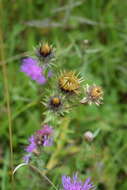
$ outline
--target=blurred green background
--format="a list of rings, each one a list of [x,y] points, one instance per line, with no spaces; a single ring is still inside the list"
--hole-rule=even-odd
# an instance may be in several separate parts
[[[1,58],[0,65],[0,152],[0,178],[1,190],[8,190],[12,188],[9,179],[10,171],[9,167],[10,161],[8,114],[6,103],[8,99],[7,89],[9,86],[9,93],[12,121],[9,121],[12,125],[13,136],[14,166],[22,162],[22,157],[24,153],[24,147],[27,143],[27,139],[33,132],[39,128],[42,117],[42,107],[36,103],[39,98],[38,85],[31,81],[20,71],[21,58],[28,54],[29,51],[33,51],[33,47],[37,45],[40,41],[46,40],[53,44],[57,50],[57,62],[61,62],[61,67],[81,71],[82,76],[91,84],[95,83],[103,87],[105,93],[103,106],[98,107],[94,106],[82,106],[75,109],[68,115],[69,121],[63,128],[63,136],[59,138],[60,147],[56,146],[50,149],[44,158],[44,163],[48,164],[53,154],[56,154],[54,166],[49,170],[47,175],[57,187],[60,187],[61,179],[61,175],[65,174],[72,175],[73,172],[78,171],[80,178],[85,179],[90,175],[98,190],[127,190],[127,89],[127,0],[76,0],[17,0],[0,0],[0,54]],[[53,189],[46,181],[41,179],[27,168],[21,168],[15,176],[15,189],[21,190],[28,189],[45,190]],[[83,133],[88,130],[95,132],[99,129],[99,133],[92,143],[87,143],[83,138]],[[89,44],[85,45],[84,40],[89,40]],[[6,65],[7,72],[6,73],[3,64]]]

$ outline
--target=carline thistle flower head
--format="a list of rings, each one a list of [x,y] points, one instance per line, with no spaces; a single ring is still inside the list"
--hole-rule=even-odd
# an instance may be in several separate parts
[[[32,155],[33,152],[36,156],[37,154],[38,156],[39,152],[38,148],[40,147],[51,146],[53,142],[53,138],[52,137],[53,131],[52,127],[48,125],[44,125],[43,128],[37,131],[35,131],[37,132],[28,139],[29,143],[29,144],[25,149],[28,154],[29,155],[25,155],[24,157],[24,161],[28,163]]]
[[[33,80],[34,80],[38,83],[40,84],[44,84],[46,81],[46,79],[44,75],[43,76],[43,71],[42,67],[40,67],[37,60],[30,57],[23,59],[21,67],[21,71],[23,72]]]
[[[59,86],[62,91],[69,93],[75,93],[77,94],[79,92],[80,84],[82,81],[79,77],[78,79],[78,75],[76,75],[74,71],[68,71],[66,72],[64,71],[59,78]]]
[[[87,83],[85,91],[86,95],[87,96],[83,98],[80,102],[80,103],[85,104],[87,103],[91,105],[93,103],[94,103],[99,106],[99,105],[103,103],[101,102],[103,99],[103,91],[101,87],[100,86],[96,86],[95,84],[91,86],[90,87]]]
[[[84,182],[83,182],[79,180],[78,181],[77,174],[75,174],[72,178],[68,176],[62,176],[62,184],[63,188],[61,189],[66,190],[91,190],[95,189],[92,183],[90,183],[90,178],[89,178]]]

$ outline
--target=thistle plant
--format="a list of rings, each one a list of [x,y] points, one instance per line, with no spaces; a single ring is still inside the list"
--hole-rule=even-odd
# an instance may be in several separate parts
[[[19,167],[24,165],[28,165],[38,171],[37,161],[42,159],[41,155],[47,153],[43,150],[48,146],[54,146],[55,138],[55,134],[56,132],[62,124],[63,119],[75,106],[79,106],[90,105],[93,103],[98,106],[102,103],[103,97],[103,91],[101,87],[97,85],[93,84],[92,86],[86,84],[85,79],[80,76],[80,74],[76,71],[62,70],[64,69],[56,64],[56,52],[55,48],[47,43],[40,43],[35,50],[33,55],[26,58],[22,60],[21,68],[21,72],[22,72],[34,82],[38,83],[42,88],[44,87],[43,93],[41,96],[40,102],[43,107],[44,112],[42,113],[44,117],[42,122],[40,125],[40,130],[37,130],[34,134],[30,134],[28,141],[28,145],[24,148],[24,158],[23,156],[24,163],[19,165],[15,168],[14,173]],[[94,186],[90,182],[89,177],[84,183],[79,180],[75,174],[72,179],[69,177],[64,175],[62,178],[62,190],[87,190],[94,189]],[[93,137],[88,138],[88,133],[85,138],[93,140]],[[52,182],[46,177],[52,186]],[[38,167],[41,168],[41,166]]]

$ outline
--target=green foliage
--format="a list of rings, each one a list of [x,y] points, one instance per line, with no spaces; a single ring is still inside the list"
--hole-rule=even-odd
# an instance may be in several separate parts
[[[22,162],[21,158],[24,154],[24,148],[27,142],[27,138],[40,127],[40,124],[44,117],[42,114],[44,110],[40,103],[41,99],[40,90],[42,93],[44,89],[28,79],[24,74],[20,72],[20,60],[27,54],[27,50],[31,52],[33,47],[43,40],[51,42],[57,49],[57,57],[56,64],[60,64],[63,68],[75,70],[81,74],[90,84],[96,83],[104,88],[104,103],[101,107],[83,105],[75,108],[69,114],[63,121],[56,134],[54,147],[45,150],[47,154],[43,156],[44,164],[42,161],[42,167],[45,163],[46,172],[48,176],[58,188],[61,182],[61,175],[66,174],[72,175],[72,173],[78,171],[80,177],[83,179],[90,176],[96,185],[98,190],[127,190],[127,182],[126,178],[127,174],[127,108],[126,104],[127,100],[127,76],[126,57],[127,51],[126,47],[127,41],[126,33],[127,29],[126,14],[127,1],[111,0],[86,0],[76,1],[72,0],[58,1],[44,1],[22,0],[14,1],[0,0],[0,36],[3,32],[3,45],[0,41],[0,50],[3,54],[4,60],[8,71],[7,78],[9,85],[10,103],[11,107],[13,135],[14,163],[15,166]],[[9,145],[8,124],[8,120],[6,104],[6,97],[4,85],[4,75],[0,74],[0,118],[1,122],[0,133],[1,144],[0,145],[0,181],[2,190],[11,190],[9,178],[10,173],[9,164],[9,154],[10,150]],[[46,181],[42,179],[35,173],[25,167],[20,169],[15,175],[15,189],[34,189],[41,190],[54,189]],[[83,135],[85,131],[90,130],[95,133],[99,128],[99,133],[91,144],[84,141]],[[86,38],[91,42],[86,46],[83,42]],[[0,68],[2,74],[2,65],[0,61]]]

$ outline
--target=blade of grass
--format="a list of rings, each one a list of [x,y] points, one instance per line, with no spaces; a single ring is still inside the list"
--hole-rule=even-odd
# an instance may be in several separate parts
[[[9,133],[10,149],[10,163],[11,173],[11,177],[12,185],[14,181],[13,180],[13,150],[12,135],[12,129],[11,114],[10,100],[9,91],[8,78],[8,74],[6,64],[4,64],[5,56],[4,47],[4,43],[3,34],[2,27],[0,27],[0,43],[1,45],[0,58],[2,62],[3,79],[4,81],[4,94],[6,102],[7,112],[8,119]],[[1,19],[0,20],[2,20],[2,10],[4,10],[2,5],[2,1],[0,4],[0,8],[1,16],[0,14]],[[2,26],[1,22],[0,25]],[[13,189],[13,184],[12,187]]]
[[[6,190],[7,188],[7,178],[8,166],[9,158],[9,154],[8,149],[5,155],[3,166],[3,168],[2,172],[3,170],[2,174],[1,179],[2,177],[1,184],[1,190]]]

